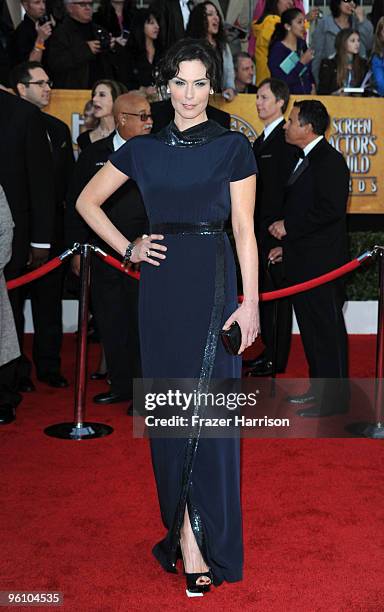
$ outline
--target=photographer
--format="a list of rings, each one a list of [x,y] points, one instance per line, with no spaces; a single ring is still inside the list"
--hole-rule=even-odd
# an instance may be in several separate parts
[[[46,4],[45,0],[23,0],[22,5],[26,12],[23,20],[16,29],[12,37],[10,45],[11,65],[16,65],[25,61],[35,61],[42,62],[47,41],[51,36],[55,23],[53,17],[46,14]]]
[[[74,1],[65,0],[67,14],[62,23],[57,27],[52,36],[48,50],[47,65],[49,72],[53,79],[54,88],[71,89],[90,89],[94,82],[103,78],[113,78],[114,74],[112,49],[114,45],[114,41],[106,30],[92,22],[92,2],[84,0]]]

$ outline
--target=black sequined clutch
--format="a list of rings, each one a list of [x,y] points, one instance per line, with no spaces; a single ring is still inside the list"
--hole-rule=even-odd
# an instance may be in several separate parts
[[[241,345],[241,329],[238,323],[234,321],[228,330],[220,330],[220,335],[225,348],[228,353],[232,355],[237,355]]]

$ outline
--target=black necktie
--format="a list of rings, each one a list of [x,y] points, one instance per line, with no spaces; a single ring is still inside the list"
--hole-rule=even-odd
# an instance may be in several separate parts
[[[260,148],[264,141],[264,132],[262,132],[255,141],[254,144],[254,149],[257,153],[259,149]]]

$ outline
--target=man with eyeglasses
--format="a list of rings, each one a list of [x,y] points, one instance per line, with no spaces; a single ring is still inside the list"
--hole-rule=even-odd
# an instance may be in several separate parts
[[[113,42],[106,31],[95,24],[92,20],[92,2],[84,0],[64,0],[67,13],[63,21],[55,30],[51,38],[49,48],[47,52],[47,67],[53,79],[54,88],[71,89],[90,89],[96,80],[114,77],[113,58],[112,50]]]
[[[30,291],[34,328],[33,351],[33,359],[38,380],[56,388],[68,387],[68,383],[60,371],[60,356],[62,340],[62,297],[65,268],[62,266],[30,285]],[[64,251],[64,209],[67,189],[74,165],[74,160],[71,135],[69,129],[65,123],[47,113],[40,113],[45,125],[47,139],[52,157],[55,198],[54,206],[55,214],[54,234],[50,250],[50,258],[60,254]],[[49,105],[51,90],[51,81],[39,62],[26,62],[14,68],[11,74],[11,85],[17,95],[42,110]]]
[[[12,66],[25,61],[37,61],[42,62],[46,44],[52,33],[55,22],[52,16],[46,15],[46,4],[45,0],[23,0],[22,5],[25,10],[25,14],[23,19],[16,29],[12,37],[10,45]]]
[[[0,89],[0,183],[4,190],[12,215],[15,226],[12,247],[12,257],[5,269],[5,276],[7,281],[18,277],[24,273],[45,264],[49,257],[49,247],[53,237],[54,211],[52,204],[54,200],[54,189],[52,177],[52,160],[42,115],[36,107]],[[0,367],[0,392],[7,403],[15,407],[22,397],[17,392],[28,392],[34,389],[30,379],[30,363],[20,358]],[[24,314],[25,288],[21,287],[8,292],[13,310],[20,348],[22,348],[24,332]]]
[[[132,380],[141,376],[141,369],[138,330],[138,282],[114,269],[95,257],[93,261],[91,288],[94,312],[105,352],[111,386],[109,391],[94,396],[95,403],[104,404],[128,402],[128,414],[132,409]],[[117,98],[114,105],[116,131],[106,138],[90,145],[82,152],[76,165],[67,200],[67,243],[92,241],[104,251],[116,257],[116,252],[98,237],[92,234],[89,228],[75,210],[76,200],[87,183],[109,159],[110,155],[132,137],[149,134],[153,125],[149,103],[145,96],[138,92],[132,91]],[[116,227],[132,241],[139,236],[148,231],[148,223],[141,195],[134,180],[129,180],[104,203],[103,209]],[[79,265],[78,256],[74,257],[73,267],[78,271]]]

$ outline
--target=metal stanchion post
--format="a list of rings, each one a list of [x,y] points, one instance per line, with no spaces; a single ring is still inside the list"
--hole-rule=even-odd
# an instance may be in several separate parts
[[[379,295],[376,352],[376,369],[375,392],[374,403],[375,419],[375,423],[355,423],[346,427],[347,431],[369,438],[380,439],[384,439],[384,416],[383,412],[384,392],[384,246],[378,246],[373,249],[377,253],[379,260]]]
[[[79,440],[99,438],[108,435],[113,432],[113,428],[104,424],[84,421],[85,415],[86,385],[87,363],[87,341],[88,319],[89,293],[90,265],[92,246],[84,243],[80,248],[81,261],[80,272],[80,292],[78,322],[78,340],[77,345],[76,368],[75,399],[74,422],[70,423],[63,423],[52,425],[44,430],[48,436],[64,439]]]

